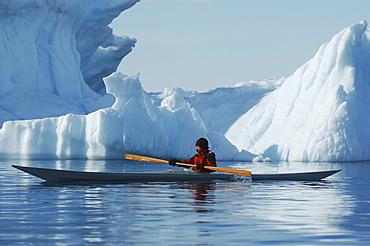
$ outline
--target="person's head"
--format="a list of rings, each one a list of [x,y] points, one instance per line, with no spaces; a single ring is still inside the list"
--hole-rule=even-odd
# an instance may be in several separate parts
[[[195,144],[195,145],[197,148],[198,151],[198,148],[205,150],[209,149],[208,148],[208,140],[204,138],[201,138],[197,140]]]

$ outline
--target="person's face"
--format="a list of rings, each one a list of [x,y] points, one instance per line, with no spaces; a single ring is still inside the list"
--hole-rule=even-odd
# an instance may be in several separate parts
[[[201,147],[197,146],[196,147],[196,151],[201,151],[203,149]]]

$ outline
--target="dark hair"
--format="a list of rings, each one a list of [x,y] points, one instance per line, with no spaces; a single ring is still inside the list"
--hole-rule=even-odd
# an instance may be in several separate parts
[[[195,144],[195,146],[197,146],[203,149],[208,149],[208,140],[204,138],[201,138],[197,140]]]

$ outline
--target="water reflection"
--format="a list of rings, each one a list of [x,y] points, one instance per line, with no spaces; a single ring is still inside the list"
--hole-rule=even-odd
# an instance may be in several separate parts
[[[352,208],[354,204],[341,195],[339,190],[331,184],[324,185],[322,184],[318,185],[304,184],[287,184],[268,187],[264,186],[269,192],[268,199],[263,199],[263,204],[268,210],[261,210],[255,209],[254,215],[265,220],[278,223],[280,228],[284,230],[295,231],[299,231],[303,233],[311,233],[319,235],[332,234],[339,234],[344,231],[338,226],[338,222],[344,217],[352,214]],[[258,200],[254,207],[260,207],[262,200]]]
[[[163,245],[180,243],[185,245],[204,244],[216,244],[220,245],[249,243],[253,245],[277,244],[285,245],[289,242],[293,244],[318,245],[322,244],[353,245],[370,241],[368,222],[370,218],[369,164],[332,164],[315,163],[310,166],[306,164],[280,164],[279,172],[294,171],[311,171],[343,168],[342,172],[322,182],[264,182],[242,183],[165,183],[67,185],[49,186],[40,185],[41,180],[9,167],[1,167],[2,178],[0,182],[2,192],[0,201],[2,222],[0,226],[0,244],[9,245],[23,244],[31,241],[35,244],[73,244],[77,245],[92,244],[152,244],[155,237],[157,243]],[[113,171],[164,170],[167,166],[149,163],[144,166],[130,162],[112,161],[103,161],[71,160],[69,161],[24,161],[24,165],[54,168],[97,171]],[[238,163],[238,167],[250,170],[267,170],[269,166],[274,167],[275,163]]]
[[[206,183],[194,183],[192,184],[183,184],[182,188],[188,190],[190,190],[192,194],[194,200],[192,204],[193,208],[196,213],[204,213],[213,212],[213,209],[208,205],[214,204],[215,194],[214,196],[215,186],[214,184]]]

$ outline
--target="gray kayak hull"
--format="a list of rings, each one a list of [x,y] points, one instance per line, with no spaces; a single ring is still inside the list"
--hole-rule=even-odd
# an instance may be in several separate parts
[[[60,182],[94,182],[117,183],[144,182],[176,182],[219,181],[240,181],[241,177],[237,175],[220,173],[211,173],[213,174],[188,171],[177,171],[173,170],[148,172],[91,172],[77,171],[63,170],[12,165],[15,168],[47,181]],[[332,170],[330,171],[296,173],[268,174],[252,174],[252,181],[273,180],[309,181],[318,181],[323,179],[340,171],[341,170]],[[248,176],[242,176],[247,180],[248,180]]]

